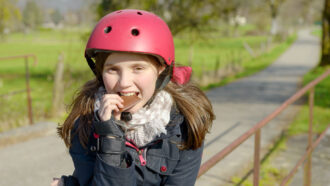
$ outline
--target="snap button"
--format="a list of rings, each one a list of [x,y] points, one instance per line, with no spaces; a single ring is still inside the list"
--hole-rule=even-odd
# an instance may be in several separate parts
[[[96,146],[92,146],[91,145],[90,150],[94,152],[95,150],[96,152]]]
[[[167,170],[166,166],[162,166],[161,168],[161,172],[166,172]]]
[[[99,138],[99,135],[95,133],[93,133],[93,135],[95,139]]]

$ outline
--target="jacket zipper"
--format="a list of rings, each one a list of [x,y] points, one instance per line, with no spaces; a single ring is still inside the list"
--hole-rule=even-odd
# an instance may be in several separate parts
[[[127,141],[124,143],[128,146],[133,148],[137,151],[141,165],[141,166],[145,166],[146,165],[146,161],[144,157],[143,156],[144,149],[140,149],[133,144]]]

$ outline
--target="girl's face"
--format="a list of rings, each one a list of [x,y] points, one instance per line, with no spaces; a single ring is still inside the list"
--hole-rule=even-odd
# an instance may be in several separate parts
[[[121,96],[128,96],[134,94],[138,96],[141,100],[135,105],[126,111],[133,113],[137,111],[145,105],[152,96],[155,90],[156,82],[158,75],[165,69],[155,59],[149,56],[141,54],[127,53],[111,53],[106,59],[104,65],[102,75],[103,80],[106,91],[110,94],[117,94]]]

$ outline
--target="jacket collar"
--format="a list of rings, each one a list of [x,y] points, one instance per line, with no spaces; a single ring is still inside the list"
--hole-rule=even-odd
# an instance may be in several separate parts
[[[170,138],[170,137],[175,135],[177,136],[181,136],[181,125],[184,121],[184,116],[179,112],[177,108],[173,106],[171,110],[170,116],[170,120],[167,126],[166,125],[167,134],[162,133],[160,136],[155,138],[155,140],[161,140],[166,138]]]

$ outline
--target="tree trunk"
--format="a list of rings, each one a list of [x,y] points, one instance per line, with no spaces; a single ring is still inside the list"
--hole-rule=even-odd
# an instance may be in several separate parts
[[[321,61],[319,65],[320,66],[325,66],[330,65],[330,0],[325,0],[325,4],[323,13],[322,28],[322,52]]]
[[[270,2],[271,20],[272,19],[271,27],[270,31],[271,35],[275,35],[277,34],[278,26],[278,18],[277,20],[278,12],[278,5],[274,2],[276,1],[272,0]]]
[[[277,17],[272,17],[271,30],[270,29],[271,35],[276,35],[278,32],[278,21]]]

